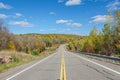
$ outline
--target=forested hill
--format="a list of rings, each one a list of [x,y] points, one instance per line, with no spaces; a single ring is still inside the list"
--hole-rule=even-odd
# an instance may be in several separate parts
[[[81,37],[77,35],[73,35],[61,34],[38,34],[34,33],[26,34],[17,34],[17,35],[12,33],[6,28],[2,22],[1,21],[0,30],[0,50],[13,50],[21,52],[21,51],[26,53],[30,54],[34,51],[36,50],[36,51],[40,53],[40,52],[44,51],[47,47],[51,47],[55,45],[58,45],[67,43],[72,40],[76,39],[80,39]]]

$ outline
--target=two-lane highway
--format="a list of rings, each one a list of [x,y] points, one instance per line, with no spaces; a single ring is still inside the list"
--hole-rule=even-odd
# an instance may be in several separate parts
[[[67,51],[65,49],[65,45],[61,45],[58,50],[53,54],[48,57],[43,59],[44,60],[37,61],[37,62],[30,65],[26,67],[25,67],[21,70],[19,70],[13,73],[13,71],[10,75],[10,72],[9,71],[7,72],[0,74],[0,79],[1,80],[60,80],[61,74],[61,70],[62,72],[62,76],[67,77],[63,79],[66,80],[120,80],[120,66],[108,63],[95,60],[89,59],[86,58]],[[1,77],[2,74],[3,75],[4,74],[4,77]],[[62,68],[60,67],[63,66]],[[9,72],[9,74],[6,73],[8,73]]]

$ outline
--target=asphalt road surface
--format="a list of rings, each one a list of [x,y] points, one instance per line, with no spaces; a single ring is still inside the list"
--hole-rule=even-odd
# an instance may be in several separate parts
[[[120,80],[120,66],[105,62],[96,60],[94,59],[90,59],[86,57],[84,57],[74,53],[66,51],[65,49],[65,45],[61,45],[57,51],[51,55],[41,60],[32,62],[15,68],[9,70],[5,72],[0,74],[0,80],[60,80],[60,76],[63,75],[63,77],[67,77],[63,79],[66,80],[64,79],[68,80]],[[62,62],[64,65],[63,70],[65,70],[61,73],[62,68],[61,67]],[[64,55],[64,57],[61,56]],[[64,74],[65,72],[65,76]]]

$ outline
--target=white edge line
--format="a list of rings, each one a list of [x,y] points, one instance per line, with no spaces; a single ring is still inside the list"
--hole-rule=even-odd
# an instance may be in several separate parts
[[[76,54],[74,54],[76,56],[82,59],[92,63],[97,65],[103,68],[113,72],[120,75],[120,72],[117,71],[107,67],[95,62],[85,58],[80,56]],[[74,53],[70,53],[72,54]]]
[[[6,79],[6,80],[10,80],[15,77],[28,70],[42,62],[55,55],[57,53],[53,53],[53,54],[41,60],[30,66],[17,73]]]

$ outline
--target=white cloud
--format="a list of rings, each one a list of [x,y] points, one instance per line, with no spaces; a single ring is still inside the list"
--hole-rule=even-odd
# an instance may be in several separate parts
[[[18,17],[22,16],[22,14],[20,13],[15,13],[15,16]]]
[[[118,0],[114,0],[116,1],[110,3],[105,7],[107,7],[109,11],[114,10],[120,9],[120,1]]]
[[[33,24],[30,23],[26,21],[12,21],[8,23],[11,25],[24,27],[33,27]]]
[[[113,20],[112,16],[106,15],[97,15],[91,18],[94,19],[88,23],[104,23],[108,21],[112,22]]]
[[[83,0],[68,0],[65,5],[67,6],[80,5],[82,1]]]
[[[74,20],[66,20],[60,19],[62,20],[56,20],[56,23],[59,24],[64,24],[68,26],[71,26],[78,27],[82,26],[82,24],[74,22],[72,21]]]
[[[71,23],[73,21],[71,20],[66,20],[60,19],[62,20],[57,20],[56,23],[58,24],[62,24]]]
[[[0,19],[4,19],[8,18],[8,16],[4,14],[0,14]]]
[[[73,23],[70,25],[77,27],[79,27],[83,25],[79,23],[78,23]]]
[[[15,15],[13,15],[13,18],[16,18],[24,16],[20,13],[15,13]]]
[[[0,8],[7,9],[11,9],[12,7],[1,2],[0,3]]]
[[[74,22],[70,23],[68,23],[65,25],[71,26],[78,27],[82,26],[82,24]]]
[[[49,12],[49,14],[53,15],[57,14],[54,12]]]

